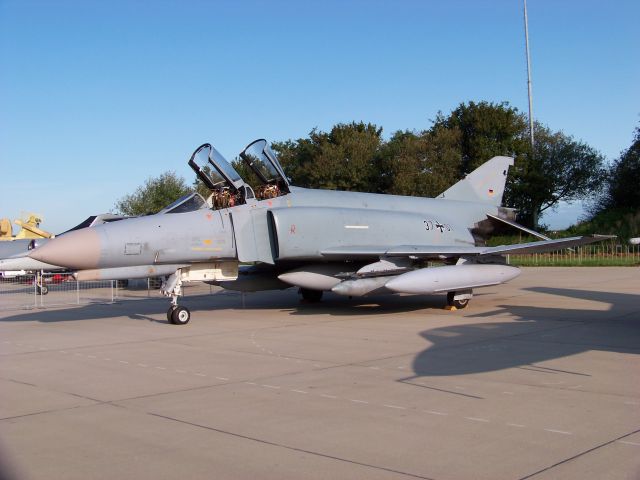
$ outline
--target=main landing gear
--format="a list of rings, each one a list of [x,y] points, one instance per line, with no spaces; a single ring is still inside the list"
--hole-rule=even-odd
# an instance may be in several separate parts
[[[303,301],[310,303],[316,303],[321,301],[323,294],[323,290],[315,290],[303,288],[300,288],[298,293],[302,296]]]
[[[461,291],[452,291],[447,293],[447,303],[449,307],[455,307],[455,309],[461,309],[465,308],[468,304],[473,295],[472,290],[465,290]]]
[[[181,270],[177,270],[174,274],[170,275],[163,283],[160,290],[163,295],[171,297],[171,305],[167,312],[167,319],[169,323],[177,325],[186,325],[190,320],[191,313],[187,307],[177,305],[178,297],[182,295],[182,289]]]

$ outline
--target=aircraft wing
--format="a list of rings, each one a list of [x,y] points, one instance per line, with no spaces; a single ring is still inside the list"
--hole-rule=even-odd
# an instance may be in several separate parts
[[[405,257],[409,256],[424,257],[455,257],[465,255],[478,255],[488,247],[460,246],[426,245],[403,245],[401,246],[353,246],[335,247],[326,249],[321,252],[322,256],[343,258],[380,256],[395,257]]]
[[[616,237],[609,235],[592,235],[588,236],[543,240],[534,242],[497,246],[493,247],[425,245],[379,246],[348,246],[328,248],[322,251],[322,255],[328,258],[369,258],[373,256],[400,257],[406,257],[411,256],[423,258],[447,258],[465,256],[482,256],[508,254],[525,254],[549,252],[588,244],[610,239]]]

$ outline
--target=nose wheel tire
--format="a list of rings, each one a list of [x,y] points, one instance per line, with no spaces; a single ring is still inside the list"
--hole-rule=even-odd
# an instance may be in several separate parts
[[[456,294],[456,292],[448,292],[447,297],[447,304],[456,308],[457,309],[461,309],[465,308],[468,304],[469,303],[469,299],[461,299],[457,300],[454,298]]]
[[[173,323],[172,316],[172,315],[174,311],[177,307],[176,305],[171,305],[168,310],[167,313],[167,320],[169,323]]]
[[[44,285],[40,286],[41,285],[37,285],[36,288],[38,294],[41,295],[47,295],[48,293],[48,287]]]
[[[167,317],[169,318],[170,323],[177,325],[183,325],[187,324],[190,320],[190,311],[186,307],[180,306],[172,306],[167,313]]]

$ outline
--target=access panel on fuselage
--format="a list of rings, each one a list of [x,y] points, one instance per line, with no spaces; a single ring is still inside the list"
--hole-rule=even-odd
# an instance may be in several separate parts
[[[268,210],[265,208],[254,204],[235,208],[231,214],[235,241],[239,262],[261,262],[270,264],[274,264],[273,243],[273,236],[269,229]]]

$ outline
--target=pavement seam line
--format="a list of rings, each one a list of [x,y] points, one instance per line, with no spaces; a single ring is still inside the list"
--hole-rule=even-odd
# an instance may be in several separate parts
[[[624,438],[628,437],[632,435],[640,432],[640,429],[630,432],[614,439],[601,444],[579,453],[547,467],[532,473],[517,480],[525,480],[533,477],[550,470],[556,467],[569,462],[587,454],[616,442]]]
[[[369,464],[314,451],[274,442],[220,429],[183,420],[163,415],[150,412],[145,412],[149,415],[168,420],[219,433],[236,437],[255,442],[289,450],[347,463],[388,472],[425,480],[435,480],[433,478],[376,465]]]

